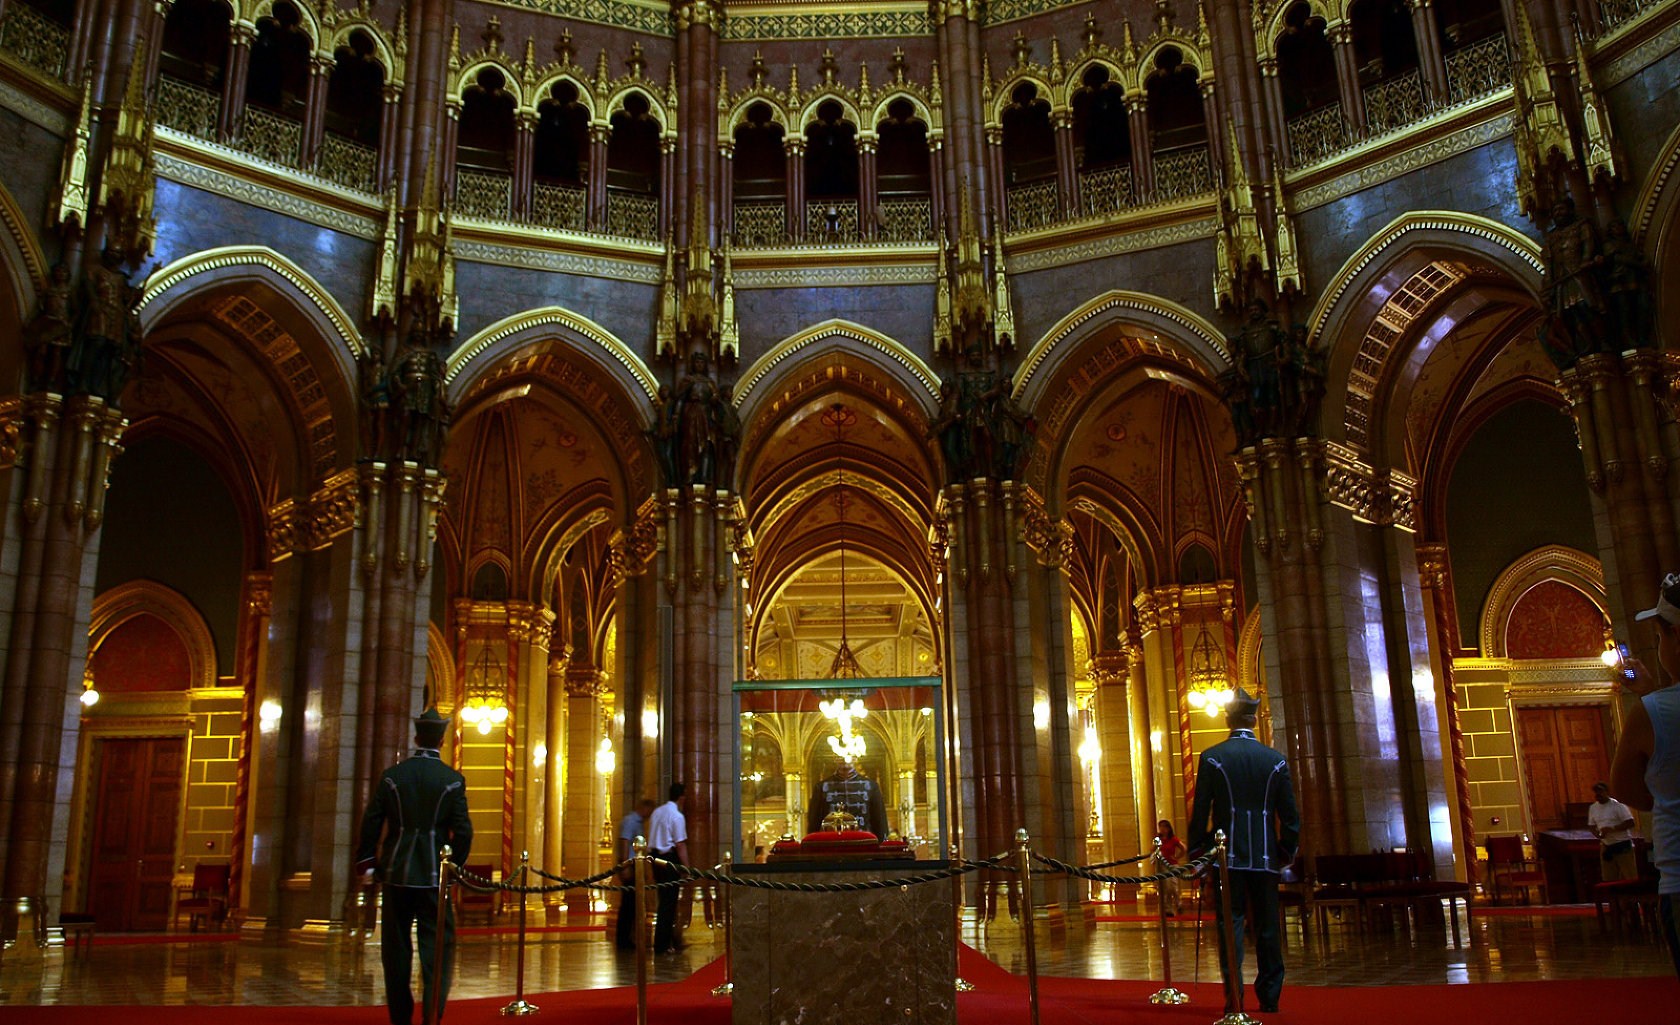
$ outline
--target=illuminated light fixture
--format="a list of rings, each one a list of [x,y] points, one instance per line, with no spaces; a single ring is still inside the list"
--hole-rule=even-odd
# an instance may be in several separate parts
[[[1189,689],[1186,695],[1186,701],[1192,709],[1202,710],[1211,718],[1218,718],[1235,695],[1229,682],[1226,662],[1222,651],[1203,622],[1200,626],[1198,637],[1191,650],[1189,662]]]
[[[466,699],[459,711],[463,722],[475,727],[480,735],[488,735],[494,727],[505,724],[510,714],[504,700],[505,674],[503,665],[491,647],[487,645],[481,649],[478,657],[469,668],[465,679]]]
[[[844,697],[836,697],[819,703],[819,708],[825,718],[836,721],[839,731],[838,735],[828,737],[827,742],[831,750],[849,765],[867,754],[867,745],[864,737],[854,729],[856,721],[867,717],[868,711],[861,699],[854,698],[848,703]]]
[[[261,722],[270,725],[276,724],[282,718],[283,710],[281,705],[277,700],[269,699],[261,703],[258,714]]]
[[[85,707],[90,708],[97,704],[101,696],[94,683],[92,664],[88,664],[84,670],[83,681],[84,689],[79,698],[81,704]]]
[[[616,770],[616,756],[610,736],[603,736],[597,750],[595,758],[595,766],[598,773],[603,776],[609,776]]]
[[[546,743],[539,741],[532,747],[532,758],[534,767],[540,768],[545,765],[548,753]]]
[[[1096,763],[1101,757],[1101,748],[1095,728],[1087,725],[1084,732],[1084,737],[1077,749],[1077,754],[1083,764],[1090,765]]]

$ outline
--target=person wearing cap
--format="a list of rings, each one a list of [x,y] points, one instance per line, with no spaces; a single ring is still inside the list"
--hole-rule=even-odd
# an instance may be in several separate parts
[[[1627,806],[1652,813],[1651,828],[1653,860],[1659,872],[1658,917],[1677,973],[1680,977],[1680,930],[1676,921],[1680,903],[1680,686],[1661,687],[1660,680],[1636,658],[1625,659],[1623,688],[1637,698],[1628,708],[1612,763],[1610,786]],[[1671,680],[1680,678],[1680,573],[1670,573],[1662,580],[1656,605],[1635,615],[1635,621],[1652,623],[1657,633],[1659,666]]]
[[[1239,1007],[1226,1006],[1226,1013],[1239,1012],[1245,925],[1252,919],[1259,970],[1253,987],[1262,1011],[1277,1011],[1284,975],[1278,890],[1282,871],[1294,861],[1299,846],[1300,820],[1288,765],[1282,753],[1259,742],[1255,733],[1260,702],[1239,687],[1225,709],[1230,738],[1203,751],[1198,765],[1188,838],[1191,850],[1200,855],[1214,847],[1214,831],[1223,830],[1226,837],[1234,966],[1226,966],[1225,930],[1221,927],[1220,964],[1236,976]]]
[[[473,834],[462,775],[441,760],[439,751],[450,720],[429,708],[415,719],[415,752],[382,772],[363,815],[356,857],[356,871],[374,870],[383,887],[383,916],[381,930],[381,958],[385,975],[388,1015],[392,1025],[410,1025],[414,1003],[411,987],[413,944],[410,930],[417,930],[425,1002],[433,1000],[440,864],[440,847],[451,846],[451,860],[458,865],[467,862]],[[436,990],[436,1015],[441,1020],[450,984],[454,942],[454,920],[452,910],[443,924],[443,976]]]

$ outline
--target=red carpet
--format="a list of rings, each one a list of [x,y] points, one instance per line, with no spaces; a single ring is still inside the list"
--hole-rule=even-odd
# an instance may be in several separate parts
[[[1556,982],[1341,988],[1286,986],[1281,1012],[1263,1016],[1263,1021],[1299,1025],[1416,1025],[1429,1022],[1531,1021],[1543,1024],[1613,1019],[1619,1025],[1672,1025],[1680,984],[1670,977]],[[1202,1025],[1218,1017],[1222,999],[1216,984],[1185,987],[1195,1002],[1180,1007],[1155,1007],[1146,998],[1159,987],[1151,982],[1045,978],[1041,980],[1041,1025]],[[978,989],[958,996],[961,1025],[1028,1025],[1027,979],[1010,974],[965,945],[959,961],[959,972]],[[226,1007],[17,1006],[5,1008],[6,1025],[107,1025],[111,1022],[180,1025],[227,1025]],[[731,1003],[708,992],[724,978],[721,960],[703,968],[683,982],[649,988],[649,1025],[729,1025]],[[532,995],[544,1017],[584,1025],[634,1025],[635,990],[622,988]],[[242,1007],[237,1014],[242,1025],[386,1025],[381,1007]],[[451,1001],[446,1019],[449,1025],[488,1025],[505,1020],[497,1012],[508,998]],[[1613,1008],[1606,1007],[1606,992],[1612,993]]]

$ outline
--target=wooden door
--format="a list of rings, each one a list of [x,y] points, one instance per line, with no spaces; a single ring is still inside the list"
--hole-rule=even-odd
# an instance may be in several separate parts
[[[87,910],[95,915],[100,931],[161,931],[169,927],[175,851],[186,742],[184,738],[103,739],[99,743],[99,771]]]
[[[1592,800],[1592,783],[1608,777],[1609,765],[1602,707],[1518,708],[1516,713],[1520,751],[1528,781],[1531,823],[1533,832],[1566,827],[1565,805]]]

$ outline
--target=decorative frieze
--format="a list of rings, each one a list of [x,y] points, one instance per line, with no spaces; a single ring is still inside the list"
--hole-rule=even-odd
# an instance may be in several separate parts
[[[1362,462],[1354,450],[1334,442],[1323,442],[1323,458],[1326,496],[1331,503],[1349,510],[1358,519],[1377,525],[1393,525],[1409,531],[1415,531],[1417,480],[1394,469],[1376,469]]]

